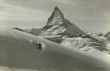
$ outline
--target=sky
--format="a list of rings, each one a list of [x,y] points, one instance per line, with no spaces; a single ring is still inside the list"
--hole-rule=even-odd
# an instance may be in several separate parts
[[[72,23],[76,25],[84,31],[87,32],[98,33],[103,32],[101,33],[105,33],[109,31],[110,31],[110,0],[0,0],[0,26],[4,26],[3,25],[11,27],[16,26],[22,28],[37,28],[42,27],[46,25],[47,21],[51,14],[55,6],[59,7],[63,13],[66,19],[67,19],[72,22]]]

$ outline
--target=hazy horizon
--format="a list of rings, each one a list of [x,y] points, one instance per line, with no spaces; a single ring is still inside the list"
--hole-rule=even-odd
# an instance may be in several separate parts
[[[109,31],[110,31],[110,0],[78,0],[0,0],[0,25],[4,25],[12,27],[13,26],[15,26],[25,28],[33,28],[31,27],[37,28],[42,27],[46,25],[47,21],[51,14],[55,6],[59,7],[63,13],[66,19],[67,19],[80,28],[85,32],[100,32],[105,33]]]

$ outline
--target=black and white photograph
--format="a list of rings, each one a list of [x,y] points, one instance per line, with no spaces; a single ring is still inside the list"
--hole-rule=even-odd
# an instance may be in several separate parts
[[[0,0],[0,71],[110,71],[110,0]]]

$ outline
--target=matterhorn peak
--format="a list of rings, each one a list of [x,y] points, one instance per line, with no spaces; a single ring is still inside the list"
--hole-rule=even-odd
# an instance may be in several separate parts
[[[46,26],[43,27],[43,29],[44,31],[43,32],[44,32],[43,34],[53,34],[54,33],[54,34],[68,35],[69,36],[69,35],[72,35],[73,36],[76,35],[77,36],[85,34],[79,27],[77,27],[76,25],[70,22],[68,19],[65,19],[64,15],[61,10],[56,6],[53,11],[47,22]],[[57,31],[57,33],[55,33]],[[59,32],[58,32],[59,31]]]

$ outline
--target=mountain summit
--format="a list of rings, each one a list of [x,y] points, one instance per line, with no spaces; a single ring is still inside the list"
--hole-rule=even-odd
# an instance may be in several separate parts
[[[64,16],[60,9],[57,7],[55,7],[53,12],[51,16],[49,18],[47,22],[46,27],[55,25],[59,25],[63,24],[64,18]]]
[[[53,35],[59,35],[57,34],[64,36],[62,35],[71,36],[78,36],[85,35],[85,33],[78,27],[77,26],[66,19],[65,18],[63,14],[59,8],[57,7],[55,7],[53,12],[52,13],[52,14],[49,18],[47,22],[46,26],[43,27],[44,31],[40,34],[45,35],[49,35],[53,34],[51,35],[55,34]]]

